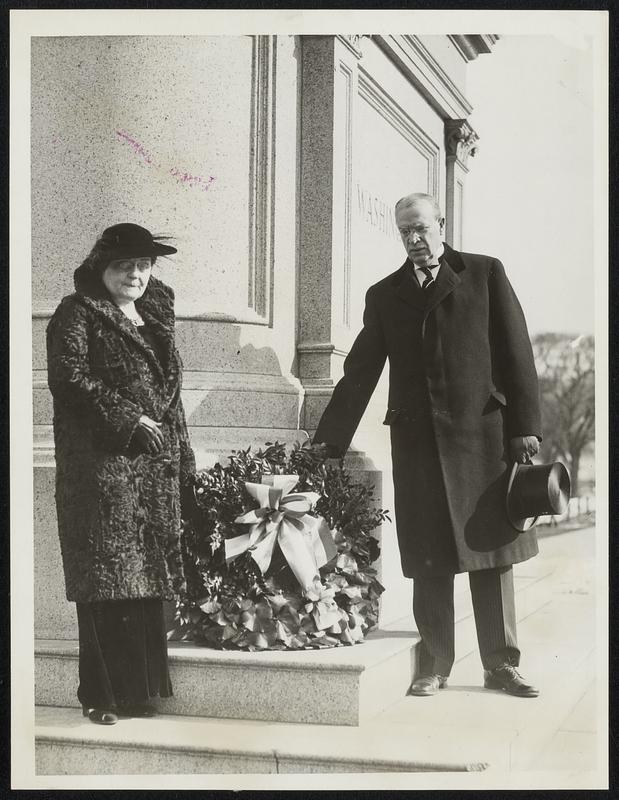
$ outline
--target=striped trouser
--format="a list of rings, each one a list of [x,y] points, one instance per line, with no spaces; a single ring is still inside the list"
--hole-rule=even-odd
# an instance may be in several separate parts
[[[505,662],[518,666],[520,655],[517,645],[513,571],[511,566],[469,572],[469,580],[478,641],[482,664],[485,669],[492,669]],[[427,578],[414,578],[413,612],[421,640],[419,651],[419,675],[436,673],[448,677],[455,658],[454,575],[447,575]]]

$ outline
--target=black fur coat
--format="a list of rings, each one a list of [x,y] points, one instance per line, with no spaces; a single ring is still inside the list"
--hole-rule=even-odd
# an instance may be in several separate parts
[[[174,340],[174,291],[152,276],[145,293],[135,304],[157,341],[157,354],[113,302],[80,289],[77,270],[76,293],[62,299],[47,328],[48,381],[54,400],[54,426],[56,465],[56,502],[67,599],[82,602],[137,598],[172,598],[185,587],[180,542],[180,484],[196,468],[181,400],[181,364]],[[165,446],[156,456],[142,452],[132,436],[142,413],[161,423]]]

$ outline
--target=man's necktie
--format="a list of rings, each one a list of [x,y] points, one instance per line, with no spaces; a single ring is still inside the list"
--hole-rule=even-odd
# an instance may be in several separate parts
[[[421,271],[422,270],[426,276],[424,280],[422,285],[422,289],[427,291],[430,287],[434,284],[435,280],[429,267],[421,267]]]

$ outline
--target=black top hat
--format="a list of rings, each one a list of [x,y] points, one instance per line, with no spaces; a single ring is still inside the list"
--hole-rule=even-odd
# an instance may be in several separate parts
[[[570,497],[570,477],[566,468],[560,461],[547,465],[539,465],[514,463],[509,479],[506,499],[507,515],[512,526],[521,533],[534,525],[538,517],[547,514],[559,515],[566,511]]]
[[[132,223],[122,223],[106,228],[96,243],[96,248],[110,255],[110,260],[125,258],[133,258],[143,256],[149,256],[153,257],[176,253],[177,249],[169,245],[164,244],[157,240],[163,237],[154,237],[147,229]]]

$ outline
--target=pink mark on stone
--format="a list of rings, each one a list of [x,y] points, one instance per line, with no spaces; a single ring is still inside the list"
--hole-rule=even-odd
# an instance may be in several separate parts
[[[169,171],[171,175],[177,179],[179,183],[187,185],[192,188],[197,185],[202,191],[207,191],[211,183],[215,180],[214,176],[211,176],[207,179],[200,176],[193,175],[187,172],[184,172],[173,166]]]
[[[122,140],[128,143],[137,155],[143,158],[146,164],[152,164],[153,162],[151,154],[146,151],[140,143],[126,132],[117,130],[116,135]]]
[[[199,187],[203,191],[207,191],[212,183],[216,178],[212,175],[207,178],[202,176],[194,175],[186,171],[181,170],[176,167],[172,167],[167,171],[182,185],[189,186],[189,188]],[[143,159],[146,164],[153,166],[161,171],[162,167],[159,163],[154,164],[152,155],[146,151],[140,142],[123,130],[116,130],[116,134],[119,140],[130,145],[134,152]]]

